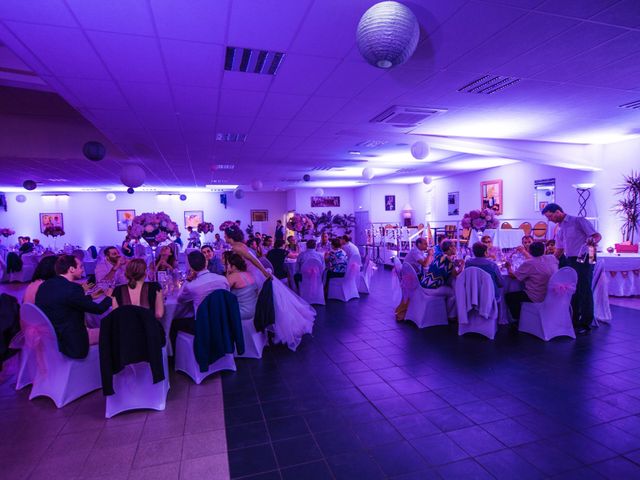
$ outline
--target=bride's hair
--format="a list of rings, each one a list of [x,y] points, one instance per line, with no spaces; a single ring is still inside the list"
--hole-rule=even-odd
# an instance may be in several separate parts
[[[233,225],[233,226],[226,228],[224,232],[225,232],[226,236],[236,242],[243,242],[244,240],[244,235],[241,229],[237,225]]]

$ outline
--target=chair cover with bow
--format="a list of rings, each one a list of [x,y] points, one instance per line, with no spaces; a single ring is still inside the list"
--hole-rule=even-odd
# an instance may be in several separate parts
[[[300,296],[310,304],[325,305],[325,301],[323,289],[322,276],[324,269],[324,267],[318,258],[308,258],[302,265],[300,270],[302,277],[299,287],[300,291]]]
[[[21,311],[21,323],[24,329],[25,343],[24,348],[35,361],[35,371],[32,381],[33,385],[29,399],[41,396],[46,396],[52,399],[58,408],[62,407],[72,401],[88,393],[101,387],[100,368],[98,346],[94,345],[90,347],[88,356],[82,360],[70,359],[59,352],[55,331],[45,314],[36,306],[32,304],[23,304]]]
[[[495,296],[495,288],[491,276],[480,268],[468,267],[456,279],[455,286],[456,302],[459,324],[458,335],[474,332],[485,336],[493,340],[497,331],[498,308]]]
[[[420,284],[417,275],[413,267],[406,263],[402,265],[401,274],[401,285],[403,300],[408,300],[409,304],[406,312],[405,319],[414,322],[420,328],[441,325],[448,325],[445,299],[443,297],[433,296],[426,293],[424,288]]]
[[[519,325],[519,330],[536,336],[546,341],[558,336],[568,336],[575,339],[575,334],[572,323],[570,308],[572,296],[576,289],[577,279],[577,273],[571,267],[564,267],[557,271],[550,279],[544,301],[540,303],[533,303],[527,302],[522,304],[522,308]]]
[[[358,293],[370,294],[370,290],[371,278],[376,268],[375,264],[367,257],[364,259],[362,269],[358,278]]]
[[[594,323],[597,325],[599,321],[610,323],[612,318],[609,301],[609,294],[608,285],[609,279],[605,272],[604,263],[601,259],[596,262],[594,270],[592,284],[594,304]]]
[[[334,299],[346,302],[354,298],[359,298],[359,295],[357,285],[357,280],[360,274],[361,258],[359,255],[353,255],[348,258],[345,276],[341,278],[331,278],[329,281],[327,299]]]
[[[393,258],[392,256],[393,268],[391,280],[391,297],[393,304],[398,304],[403,300],[402,293],[401,281],[402,269],[402,264],[398,258],[395,255]]]

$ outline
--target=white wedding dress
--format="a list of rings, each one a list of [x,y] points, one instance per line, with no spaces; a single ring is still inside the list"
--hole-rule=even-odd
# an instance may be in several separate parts
[[[271,329],[274,334],[274,342],[287,345],[290,350],[295,351],[299,345],[303,336],[312,333],[315,320],[316,312],[313,307],[283,284],[282,282],[274,278],[272,282],[273,286],[273,295],[275,315],[275,323]],[[252,275],[261,289],[266,279],[260,270],[250,262],[247,262],[247,272]]]

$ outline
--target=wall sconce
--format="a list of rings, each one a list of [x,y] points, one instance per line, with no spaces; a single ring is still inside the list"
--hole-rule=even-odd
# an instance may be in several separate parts
[[[578,216],[586,217],[586,206],[587,202],[590,197],[591,193],[591,189],[595,187],[595,183],[582,183],[578,184],[573,184],[572,187],[575,188],[578,194],[578,199],[579,207]]]

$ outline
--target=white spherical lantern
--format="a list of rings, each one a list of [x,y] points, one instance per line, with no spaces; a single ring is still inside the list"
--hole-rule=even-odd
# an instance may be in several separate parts
[[[244,191],[241,189],[239,188],[234,191],[234,197],[237,199],[242,199],[244,196]]]
[[[319,196],[323,196],[324,194],[324,189],[322,188],[316,188],[314,191],[314,195]]]
[[[111,193],[107,193],[106,196],[107,201],[112,202],[114,202],[116,200],[116,196],[115,194],[110,192]]]
[[[123,166],[120,173],[120,178],[122,183],[127,187],[136,188],[140,186],[144,183],[146,176],[144,169],[140,166],[136,164],[130,163]]]
[[[375,172],[373,168],[369,167],[367,167],[363,169],[362,174],[363,178],[370,180],[375,176]]]
[[[22,203],[26,202],[26,197],[27,196],[20,194],[16,196],[16,200],[18,203]]]
[[[394,1],[384,1],[374,5],[366,11],[359,21],[357,32],[357,42],[360,52],[367,62],[379,68],[389,68],[403,63],[409,59],[416,49],[419,40],[420,30],[418,22],[415,16],[409,8],[402,4]]]
[[[430,153],[430,149],[429,145],[424,142],[420,141],[415,143],[411,146],[411,150],[412,156],[416,159],[421,160],[426,158]]]
[[[423,179],[423,183],[427,185],[431,184],[432,182],[432,177],[428,176],[424,176]]]
[[[251,183],[251,187],[254,191],[258,191],[262,189],[263,187],[263,182],[259,180],[253,180]]]

